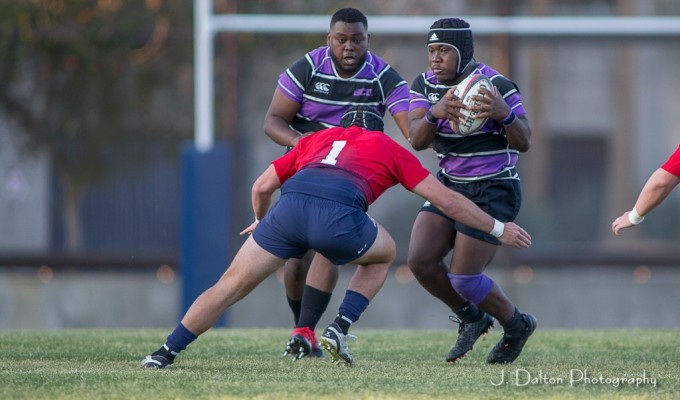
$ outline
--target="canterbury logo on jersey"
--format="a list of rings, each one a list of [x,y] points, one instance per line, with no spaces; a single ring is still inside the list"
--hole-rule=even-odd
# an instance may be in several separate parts
[[[439,101],[440,97],[438,93],[429,93],[428,95],[428,99],[430,102],[431,103],[436,103]]]
[[[330,93],[330,84],[322,82],[317,82],[314,87],[314,91],[317,92],[321,93],[326,94]]]

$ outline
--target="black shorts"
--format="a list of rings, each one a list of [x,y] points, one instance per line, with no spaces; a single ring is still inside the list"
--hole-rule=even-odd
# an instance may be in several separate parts
[[[437,175],[437,179],[450,189],[463,195],[469,199],[485,212],[502,222],[513,222],[519,212],[521,204],[521,192],[519,180],[513,179],[497,179],[485,181],[465,183],[452,182],[440,172]],[[481,231],[461,223],[450,218],[432,204],[426,201],[420,210],[439,214],[453,223],[457,231],[473,238],[493,244],[500,245],[500,241],[489,233]]]

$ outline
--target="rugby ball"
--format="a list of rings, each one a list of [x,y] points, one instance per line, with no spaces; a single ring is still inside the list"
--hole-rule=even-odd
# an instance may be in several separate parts
[[[480,74],[471,74],[458,84],[455,88],[453,94],[459,98],[464,105],[469,106],[478,106],[483,103],[475,100],[471,97],[479,95],[480,89],[485,88],[493,93],[493,86],[490,80],[487,76]],[[465,109],[460,110],[464,116],[464,120],[450,120],[451,127],[454,132],[461,135],[468,135],[477,131],[487,122],[488,118],[475,118],[480,111],[473,111]]]

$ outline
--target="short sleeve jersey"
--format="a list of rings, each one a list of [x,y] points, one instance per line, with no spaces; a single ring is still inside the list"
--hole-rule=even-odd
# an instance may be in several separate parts
[[[311,51],[291,65],[279,78],[278,87],[287,97],[302,105],[291,123],[291,128],[302,134],[340,125],[341,116],[352,107],[363,104],[382,117],[388,109],[392,115],[409,109],[409,90],[407,82],[389,64],[368,50],[364,64],[355,75],[349,78],[343,78],[338,75],[328,45]]]
[[[661,168],[670,173],[676,176],[680,177],[680,145],[676,150],[670,157],[661,167]]]
[[[504,126],[497,121],[489,120],[475,133],[463,136],[454,132],[448,120],[437,120],[437,132],[431,144],[439,160],[439,164],[445,176],[453,181],[464,182],[481,181],[491,179],[518,179],[515,167],[519,152],[511,147],[507,141]],[[427,109],[438,102],[452,86],[439,82],[433,72],[429,71],[416,77],[411,85],[410,96],[410,110],[421,108]],[[478,63],[472,74],[482,74],[488,77],[507,103],[517,116],[526,115],[519,89],[515,83],[488,66]]]
[[[430,174],[415,156],[387,135],[378,131],[370,131],[354,126],[348,128],[337,127],[323,130],[302,138],[294,148],[283,156],[273,161],[276,172],[282,184],[282,193],[289,180],[301,171],[315,169],[320,173],[308,175],[306,180],[294,182],[294,191],[335,200],[338,184],[328,184],[328,180],[340,173],[339,181],[349,185],[341,190],[350,190],[354,196],[360,197],[367,206],[374,202],[384,191],[398,183],[410,191]]]

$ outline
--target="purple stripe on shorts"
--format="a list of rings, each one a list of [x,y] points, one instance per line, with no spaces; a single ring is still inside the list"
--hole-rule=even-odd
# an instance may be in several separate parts
[[[444,168],[445,172],[453,175],[465,177],[470,177],[494,174],[510,166],[514,166],[518,158],[518,153],[501,153],[503,154],[484,155],[469,157],[455,157],[449,156],[440,162],[440,166]]]

